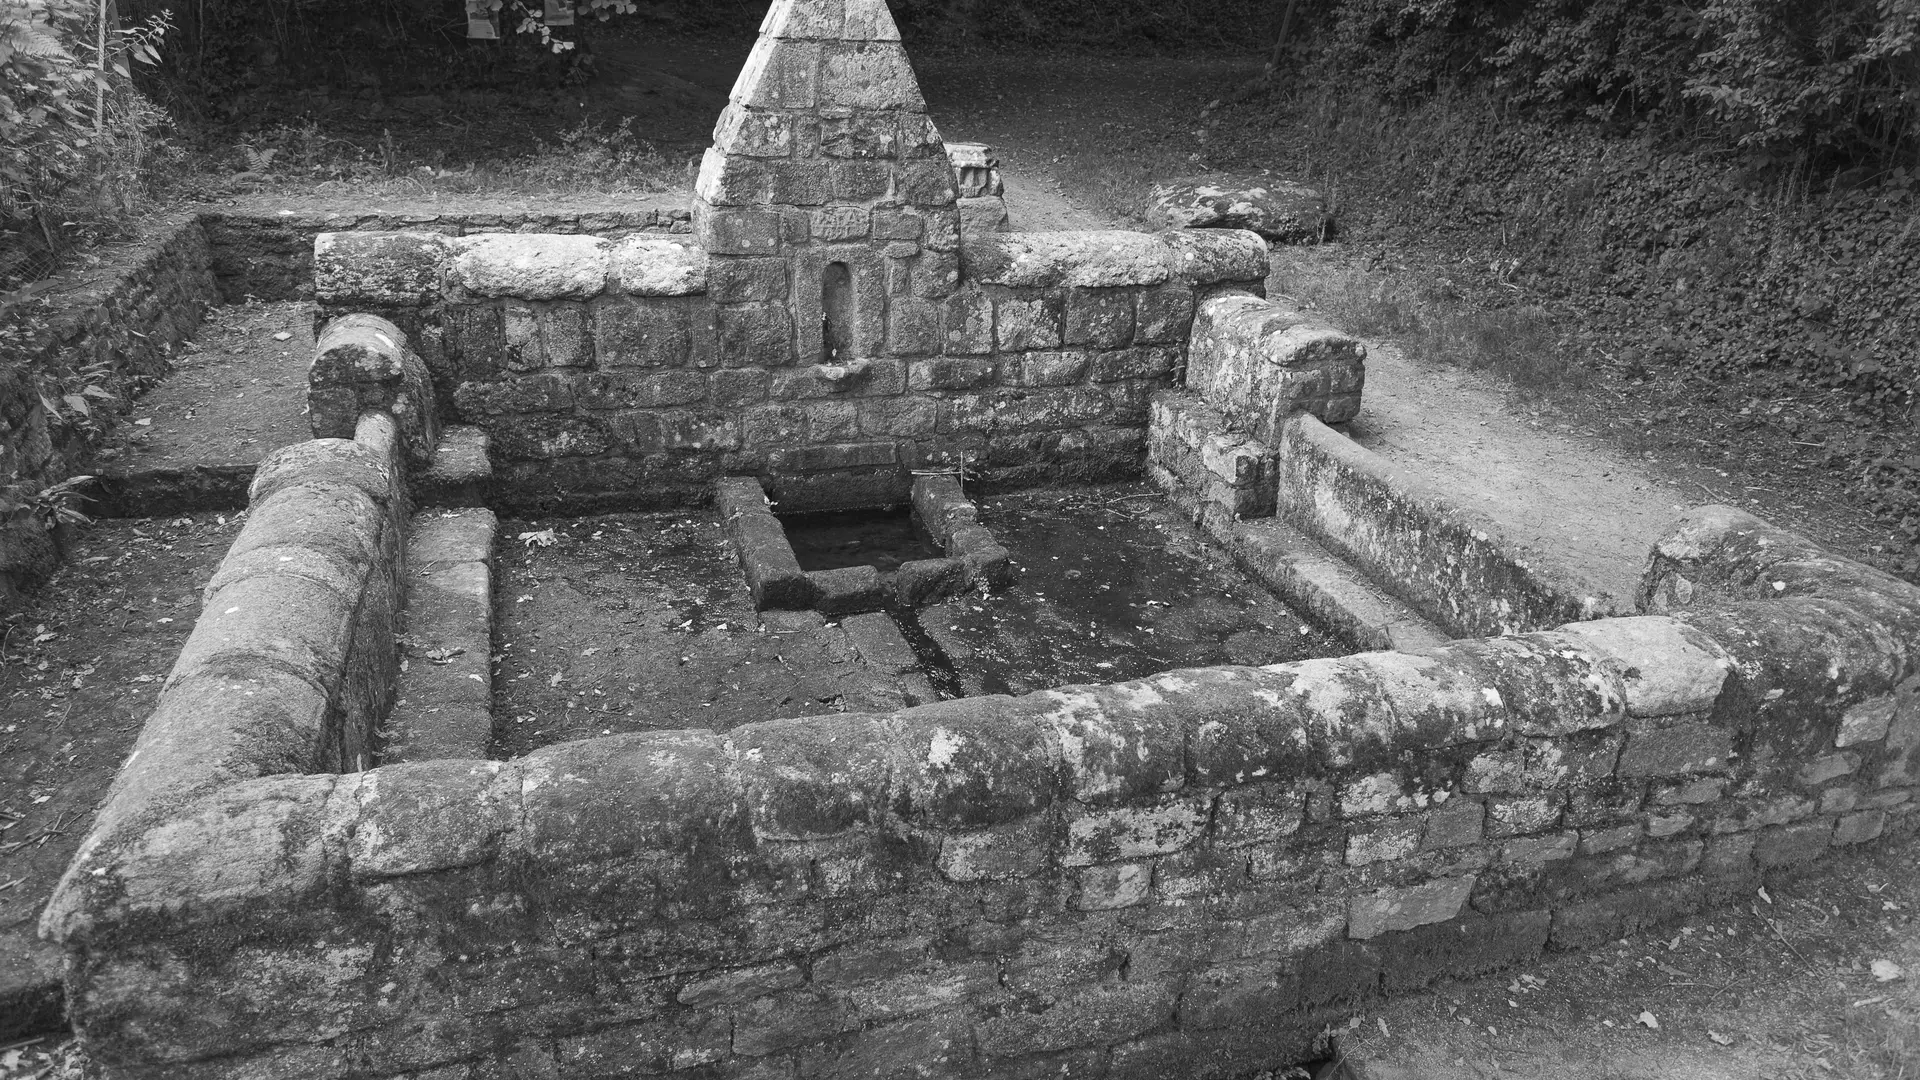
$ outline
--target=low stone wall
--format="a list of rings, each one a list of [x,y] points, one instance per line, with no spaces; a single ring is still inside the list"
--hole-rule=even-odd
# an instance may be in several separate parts
[[[351,440],[323,439],[287,447],[264,459],[252,484],[248,521],[205,590],[202,612],[78,857],[82,863],[97,853],[195,842],[190,821],[200,802],[260,776],[345,772],[372,764],[375,727],[391,707],[404,576],[401,555],[407,518],[402,452],[391,417],[369,413]],[[249,857],[258,869],[276,864],[276,852],[262,849]],[[134,890],[171,887],[162,874],[133,885]],[[59,888],[73,896],[78,862]]]
[[[324,234],[316,242],[315,276],[324,316],[367,310],[391,319],[414,338],[440,389],[443,419],[485,427],[495,455],[495,498],[507,505],[580,507],[703,500],[717,475],[757,474],[783,507],[798,509],[895,503],[907,498],[912,468],[967,467],[993,481],[1086,480],[1138,474],[1149,395],[1178,378],[1197,301],[1220,290],[1260,290],[1266,264],[1265,246],[1249,233],[1061,233],[906,238],[921,223],[874,210],[845,252],[823,247],[818,258],[842,258],[854,268],[850,336],[857,354],[828,363],[806,351],[806,311],[819,322],[822,298],[797,297],[784,259],[714,259],[694,244],[653,237],[474,236],[452,241],[432,234]],[[898,275],[864,244],[875,229],[900,231]]]
[[[1511,554],[1496,521],[1450,501],[1414,474],[1365,449],[1307,414],[1298,414],[1278,429],[1271,459],[1277,478],[1277,512],[1458,637],[1529,631],[1577,619],[1632,610],[1631,598],[1594,595],[1586,586],[1552,566],[1531,565]]]
[[[240,303],[251,297],[265,302],[314,298],[314,240],[320,233],[416,231],[453,236],[484,232],[563,234],[583,233],[616,238],[638,233],[684,233],[690,229],[690,213],[680,199],[659,198],[637,199],[631,208],[532,208],[514,205],[492,205],[492,199],[463,199],[459,210],[428,202],[390,204],[378,209],[342,211],[337,200],[326,206],[211,208],[200,211],[199,219],[212,247],[212,268],[221,294],[227,303]]]
[[[1273,666],[1172,672],[1136,682],[945,702],[901,711],[597,739],[554,746],[511,762],[421,762],[348,775],[239,775],[133,830],[90,839],[43,923],[67,947],[73,1019],[87,1050],[109,1075],[153,1077],[612,1075],[703,1069],[717,1075],[989,1075],[1230,1076],[1306,1057],[1326,1024],[1366,998],[1606,941],[1751,888],[1766,874],[1910,825],[1920,766],[1920,592],[1735,511],[1717,507],[1689,517],[1658,550],[1647,593],[1671,614],[1585,622],[1548,632]]]
[[[109,255],[99,266],[59,279],[39,301],[48,316],[38,331],[24,340],[10,338],[5,345],[7,363],[0,366],[0,485],[18,484],[17,495],[30,496],[44,488],[92,470],[95,450],[131,397],[169,369],[172,349],[195,329],[208,305],[217,301],[206,237],[194,220],[178,220],[161,225],[150,240]],[[33,588],[52,571],[57,562],[56,539],[40,522],[21,515],[0,517],[0,607],[16,607],[22,591]],[[78,394],[90,413],[85,424],[76,422],[76,409],[63,398]],[[105,399],[86,392],[89,385],[114,396]],[[49,414],[45,401],[58,405],[63,416]],[[29,314],[40,323],[39,309]]]

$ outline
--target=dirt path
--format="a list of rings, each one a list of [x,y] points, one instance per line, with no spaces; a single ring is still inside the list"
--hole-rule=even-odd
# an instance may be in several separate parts
[[[1592,595],[1610,598],[1612,612],[1629,614],[1648,551],[1678,513],[1695,503],[1676,481],[1649,474],[1642,465],[1600,441],[1555,432],[1508,409],[1500,386],[1476,374],[1419,363],[1389,342],[1370,341],[1362,413],[1348,430],[1358,443],[1408,469],[1443,491],[1453,504],[1486,514],[1503,524],[1517,556],[1556,565],[1590,586]]]

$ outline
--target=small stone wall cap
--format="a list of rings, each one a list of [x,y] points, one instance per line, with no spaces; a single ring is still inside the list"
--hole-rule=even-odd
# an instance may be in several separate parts
[[[700,294],[706,291],[708,260],[707,252],[687,238],[654,234],[636,234],[616,243],[610,254],[611,280],[612,287],[631,296],[678,296]]]
[[[609,243],[602,238],[580,235],[526,234],[480,234],[458,238],[451,243],[455,252],[451,276],[461,288],[484,297],[509,297],[528,300],[589,299],[605,290],[609,266]]]

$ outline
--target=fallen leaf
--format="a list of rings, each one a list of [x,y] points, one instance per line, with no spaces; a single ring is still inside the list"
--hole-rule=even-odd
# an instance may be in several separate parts
[[[1731,1045],[1733,1041],[1732,1037],[1709,1029],[1708,1033],[1710,1040],[1717,1044],[1724,1046]]]
[[[526,544],[527,548],[540,547],[549,547],[557,543],[557,537],[553,529],[530,531],[520,533],[517,538]]]
[[[1757,891],[1759,898],[1770,905],[1774,903],[1768,891],[1764,887],[1760,887]]]
[[[1658,1020],[1650,1011],[1642,1011],[1636,1018],[1636,1022],[1652,1030],[1658,1030],[1660,1027]]]
[[[287,341],[291,339],[293,335],[287,331],[282,331],[273,334],[273,339],[277,341]]]
[[[1889,982],[1901,979],[1905,974],[1904,970],[1897,964],[1885,959],[1877,959],[1870,964],[1870,972],[1878,982]]]
[[[467,652],[463,647],[429,649],[425,655],[432,662],[438,664],[448,664],[456,657]]]

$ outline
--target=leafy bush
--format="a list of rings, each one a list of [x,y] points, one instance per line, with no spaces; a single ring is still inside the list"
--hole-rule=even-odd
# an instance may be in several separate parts
[[[1368,78],[1390,99],[1406,100],[1464,80],[1488,83],[1516,104],[1560,107],[1603,120],[1657,120],[1754,150],[1826,155],[1849,161],[1920,161],[1920,0],[1530,0],[1324,0],[1319,6],[1319,58],[1326,69]]]
[[[63,243],[55,231],[66,216],[121,215],[133,209],[144,182],[141,172],[162,116],[131,86],[130,62],[154,63],[168,24],[164,15],[129,31],[100,24],[102,8],[69,0],[0,0],[0,235],[12,239],[0,256],[0,287],[47,271]]]

